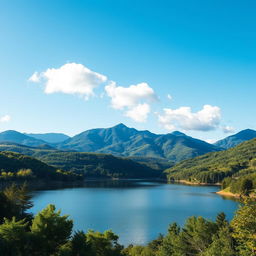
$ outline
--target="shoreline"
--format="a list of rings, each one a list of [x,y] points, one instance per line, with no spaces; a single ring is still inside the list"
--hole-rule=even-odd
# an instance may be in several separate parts
[[[216,192],[215,193],[222,196],[232,197],[237,198],[242,198],[243,196],[239,194],[235,194],[231,192],[228,192],[221,190]]]
[[[255,201],[256,197],[256,194],[254,194],[252,193],[247,196],[239,194],[234,194],[236,193],[229,192],[222,190],[219,191],[215,193],[222,196],[237,198],[238,199],[249,199],[247,198],[254,199]]]
[[[219,186],[222,184],[218,183],[207,183],[193,182],[185,180],[175,180],[171,181],[167,181],[170,182],[182,184],[188,185],[201,186]]]

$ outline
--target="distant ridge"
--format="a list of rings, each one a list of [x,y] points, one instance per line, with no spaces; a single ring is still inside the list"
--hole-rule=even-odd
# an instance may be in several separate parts
[[[245,129],[233,135],[227,137],[213,144],[219,147],[223,147],[222,148],[226,149],[234,147],[239,144],[245,141],[252,140],[250,139],[256,138],[256,131],[251,129]]]
[[[36,139],[42,140],[46,142],[47,143],[59,143],[64,141],[70,138],[68,135],[61,133],[48,133],[40,134],[30,133],[26,134],[25,132],[25,135],[32,137]]]
[[[1,133],[0,134],[0,142],[9,142],[16,143],[28,146],[38,146],[44,144],[46,144],[46,142],[42,140],[34,138],[19,132],[12,130],[8,130]]]
[[[55,146],[62,150],[74,150],[80,152],[92,152],[112,154],[118,156],[138,156],[158,158],[165,158],[175,162],[190,158],[207,153],[220,150],[220,148],[214,145],[208,143],[188,136],[183,133],[176,131],[172,133],[158,135],[147,131],[139,131],[133,128],[129,128],[122,123],[110,128],[101,128],[88,130],[77,135]]]

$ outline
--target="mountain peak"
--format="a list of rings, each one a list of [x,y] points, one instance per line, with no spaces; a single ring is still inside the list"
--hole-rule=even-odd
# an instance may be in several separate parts
[[[127,126],[122,123],[120,123],[115,126],[112,128],[129,128]]]
[[[21,134],[21,133],[14,130],[8,130],[1,132],[1,134]]]
[[[250,140],[254,138],[256,138],[256,131],[251,129],[245,129],[233,135],[227,137],[213,144],[223,148],[227,149],[235,146],[245,141]]]
[[[179,131],[175,131],[171,133],[172,135],[179,136],[185,136],[187,135]]]
[[[244,130],[243,130],[237,133],[236,135],[241,134],[251,134],[251,133],[255,134],[256,132],[255,130],[251,129],[246,129]]]

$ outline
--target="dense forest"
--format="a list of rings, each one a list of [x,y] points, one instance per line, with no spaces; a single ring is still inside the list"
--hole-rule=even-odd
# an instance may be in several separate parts
[[[114,176],[130,177],[130,172],[132,177],[144,177],[144,172],[146,177],[150,177],[149,173],[153,173],[153,177],[159,176],[162,171],[170,167],[174,164],[173,162],[163,158],[142,157],[131,157],[127,158],[121,157],[113,157],[107,154],[88,153],[84,153],[70,152],[57,150],[48,146],[44,145],[39,147],[31,147],[18,144],[8,143],[0,143],[0,151],[10,151],[19,153],[30,156],[39,160],[49,165],[53,165],[58,168],[62,168],[68,171],[71,169],[76,172],[86,174],[86,176],[92,176],[92,171],[87,171],[94,169],[93,176],[98,177],[116,177]],[[102,175],[102,168],[99,168],[99,166],[103,166],[107,171],[107,175]],[[114,163],[113,168],[111,166],[109,161],[104,160],[104,158],[111,160],[112,159]],[[133,167],[128,171],[127,164],[129,162],[129,167]],[[140,166],[141,170],[137,171]],[[120,174],[118,169],[121,169]],[[131,161],[136,162],[132,164]]]
[[[254,140],[247,141],[233,148],[223,151],[210,153],[191,159],[183,161],[171,168],[166,170],[169,180],[186,180],[197,183],[220,183],[224,178],[229,177],[237,177],[242,176],[246,174],[254,173],[256,169],[255,163],[256,155],[256,139],[252,139]]]
[[[68,152],[54,152],[40,156],[40,160],[58,168],[68,171],[83,175],[86,178],[90,177],[93,178],[99,177],[100,178],[155,178],[160,177],[162,172],[158,169],[154,169],[146,165],[138,163],[130,159],[117,157],[111,155],[105,154],[88,153]]]
[[[216,220],[212,221],[199,217],[189,217],[182,228],[175,223],[170,225],[166,235],[159,235],[159,237],[144,246],[140,245],[130,245],[126,247],[118,243],[118,236],[110,230],[101,233],[96,231],[90,230],[86,232],[73,230],[73,222],[68,215],[62,215],[61,212],[56,210],[54,205],[50,205],[34,216],[28,213],[32,205],[31,198],[25,186],[13,185],[0,192],[0,255],[17,256],[129,256],[256,256],[256,204],[249,201],[239,208],[231,222],[227,221],[223,212],[216,216]]]
[[[0,152],[0,180],[5,181],[12,180],[49,180],[53,181],[58,180],[72,180],[81,179],[81,176],[74,173],[68,172],[64,172],[58,169],[31,157],[17,153],[11,152]]]

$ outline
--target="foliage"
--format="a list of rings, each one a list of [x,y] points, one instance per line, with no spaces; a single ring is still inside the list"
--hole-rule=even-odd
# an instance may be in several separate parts
[[[233,234],[232,234],[234,238],[238,243],[238,245],[239,255],[244,256],[255,256],[256,254],[256,206],[255,202],[247,202],[247,204],[239,209],[231,222],[231,226],[233,229]]]
[[[34,158],[17,153],[11,152],[0,152],[0,180],[9,181],[9,180],[14,181],[34,180],[38,179],[47,180],[73,180],[80,179],[79,175],[69,172],[57,172],[56,168],[46,164],[41,161]]]
[[[169,180],[186,180],[197,183],[219,183],[223,181],[227,177],[232,177],[236,178],[240,177],[244,175],[255,173],[256,169],[254,165],[255,158],[256,154],[256,139],[252,139],[254,140],[247,141],[233,148],[229,149],[225,151],[209,153],[202,156],[197,157],[193,159],[186,160],[165,171],[167,175]],[[224,183],[224,187],[228,186]],[[229,179],[224,182],[230,181]]]
[[[80,174],[87,177],[127,178],[140,178],[159,177],[162,173],[162,171],[168,167],[172,166],[172,162],[165,159],[142,157],[129,158],[115,157],[107,154],[83,153],[60,151],[53,149],[34,148],[21,145],[11,144],[0,144],[0,150],[6,151],[7,150],[29,155],[45,163],[53,169],[59,169],[57,172],[58,176],[50,179],[59,179],[66,180],[79,179]],[[9,168],[9,172],[3,167],[1,179],[20,179],[26,180],[37,177],[37,169],[31,167],[32,174],[27,176],[17,175],[21,171],[17,168]],[[34,174],[35,169],[36,173]],[[1,171],[1,164],[0,169]]]
[[[45,162],[49,164],[58,168],[88,177],[117,178],[143,178],[158,177],[161,175],[161,171],[151,168],[142,164],[140,164],[129,159],[117,157],[111,155],[103,154],[88,153],[68,152],[57,152],[53,153],[50,153],[40,157],[41,161]]]
[[[2,191],[0,193],[0,205],[1,203],[0,212],[0,223],[3,222],[4,217],[10,218],[14,216],[19,220],[26,217],[26,218],[30,218],[31,216],[27,212],[33,205],[31,199],[31,197],[28,191],[27,185],[25,184],[18,186],[16,184],[12,184],[12,185],[6,188]]]
[[[55,211],[55,205],[49,205],[35,216],[32,223],[31,228],[31,232],[33,235],[33,253],[36,255],[45,255],[45,256],[53,254],[63,245],[67,242],[70,237],[73,225],[73,221],[68,219],[68,215],[60,216],[60,211]]]

